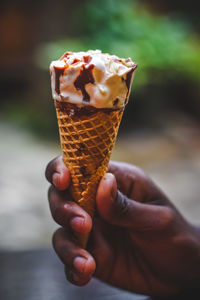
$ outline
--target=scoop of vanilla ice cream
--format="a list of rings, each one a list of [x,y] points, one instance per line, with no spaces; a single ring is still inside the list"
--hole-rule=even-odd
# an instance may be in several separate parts
[[[121,59],[114,55],[105,54],[98,50],[90,50],[86,52],[67,52],[58,60],[51,63],[50,67],[52,94],[54,99],[59,101],[64,101],[79,105],[90,105],[99,108],[114,108],[123,107],[128,101],[132,81],[137,64],[132,62],[131,58],[125,59]]]

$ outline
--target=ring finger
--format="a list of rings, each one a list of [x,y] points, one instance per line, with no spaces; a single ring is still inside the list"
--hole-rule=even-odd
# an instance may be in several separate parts
[[[71,283],[78,285],[85,285],[91,278],[95,270],[96,266],[95,262],[92,256],[85,250],[79,247],[77,242],[70,232],[65,229],[61,228],[54,233],[53,239],[53,245],[55,250],[59,257],[66,267],[65,269],[67,278]]]

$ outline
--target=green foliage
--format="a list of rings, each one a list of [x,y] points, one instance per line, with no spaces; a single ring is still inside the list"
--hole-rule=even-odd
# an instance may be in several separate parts
[[[183,22],[171,20],[169,17],[157,16],[149,12],[138,3],[130,0],[91,0],[87,1],[83,1],[81,6],[74,13],[74,24],[71,25],[76,29],[75,38],[67,37],[60,41],[56,41],[42,46],[37,54],[37,58],[41,66],[46,68],[51,60],[56,59],[62,55],[66,50],[79,51],[91,49],[97,49],[124,57],[130,57],[135,61],[139,63],[135,84],[136,86],[145,84],[147,82],[161,81],[178,76],[187,76],[194,80],[199,80],[200,76],[200,58],[199,54],[200,46],[189,27]]]
[[[35,135],[39,138],[44,138],[51,141],[52,137],[56,137],[58,142],[58,133],[57,122],[56,118],[55,111],[53,104],[44,109],[45,107],[39,108],[31,103],[23,104],[18,101],[16,102],[15,98],[13,102],[10,98],[12,102],[11,106],[8,105],[3,108],[0,113],[0,117],[3,121],[6,115],[6,121],[14,124],[19,127],[24,127]]]

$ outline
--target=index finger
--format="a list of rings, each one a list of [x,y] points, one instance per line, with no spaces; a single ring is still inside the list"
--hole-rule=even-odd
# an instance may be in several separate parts
[[[65,165],[62,159],[62,156],[58,156],[48,163],[45,173],[46,179],[57,188],[60,190],[64,190],[68,188],[70,183],[70,175],[69,171]]]

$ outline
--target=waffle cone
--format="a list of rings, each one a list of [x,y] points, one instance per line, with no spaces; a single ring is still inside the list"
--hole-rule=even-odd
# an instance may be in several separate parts
[[[61,143],[63,158],[65,164],[69,170],[71,175],[71,179],[70,192],[74,200],[92,217],[93,217],[95,210],[95,201],[97,188],[100,180],[106,172],[121,120],[123,112],[123,109],[99,109],[88,107],[90,108],[84,107],[82,110],[75,105],[65,102],[57,101],[55,103]],[[87,244],[88,235],[79,234],[77,237],[81,246],[85,248]]]

